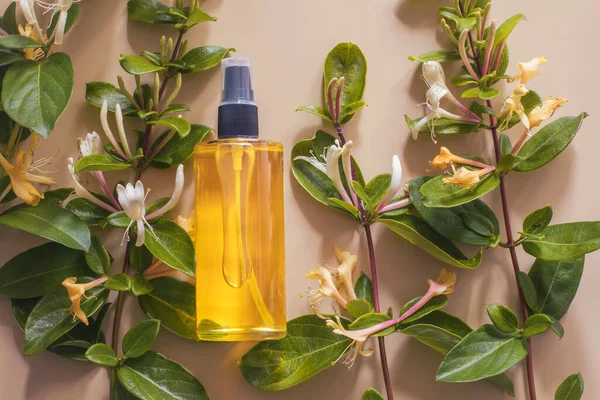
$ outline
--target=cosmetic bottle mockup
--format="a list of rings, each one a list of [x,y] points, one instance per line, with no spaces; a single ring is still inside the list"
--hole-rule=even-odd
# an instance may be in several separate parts
[[[219,108],[218,139],[197,145],[195,149],[195,234],[196,256],[196,322],[198,335],[201,340],[218,341],[255,341],[282,338],[286,332],[285,266],[283,184],[283,146],[277,142],[258,139],[258,109],[254,99],[251,60],[246,58],[229,58],[222,61],[222,100]]]

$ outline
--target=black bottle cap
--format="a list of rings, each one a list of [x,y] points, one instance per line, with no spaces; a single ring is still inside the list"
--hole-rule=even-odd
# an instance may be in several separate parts
[[[229,58],[222,61],[221,76],[222,74],[222,82],[221,105],[219,106],[218,129],[218,138],[226,138],[245,137],[254,138],[258,137],[258,109],[254,101],[254,94],[252,82],[252,63],[250,59],[246,58]]]

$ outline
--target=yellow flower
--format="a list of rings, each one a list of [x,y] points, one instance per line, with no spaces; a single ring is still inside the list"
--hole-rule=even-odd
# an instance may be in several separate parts
[[[429,163],[432,168],[436,168],[437,167],[441,169],[446,169],[448,165],[455,161],[456,156],[449,151],[450,150],[443,146],[440,149],[440,154],[431,161]]]
[[[457,169],[452,176],[447,178],[443,178],[443,184],[455,184],[463,188],[468,188],[480,181],[480,177],[490,171],[485,169],[479,170],[470,170],[464,167]]]
[[[448,271],[445,268],[441,270],[440,274],[436,280],[428,280],[430,287],[430,291],[435,295],[447,295],[453,293],[457,278],[456,274]]]
[[[25,27],[19,24],[18,29],[21,36],[24,36],[32,39],[39,43],[43,43],[43,42],[38,32],[34,30],[32,24],[26,24]],[[45,53],[41,48],[24,48],[24,54],[26,59],[37,61],[44,57]]]
[[[325,321],[327,326],[333,329],[333,333],[352,339],[351,344],[346,348],[342,354],[336,361],[332,362],[332,366],[347,353],[345,362],[351,367],[354,363],[358,355],[369,356],[373,354],[374,350],[373,348],[363,349],[363,346],[370,335],[378,332],[388,327],[380,328],[381,323],[370,328],[354,331],[345,329],[341,322],[339,316],[335,316],[336,321],[330,320]]]
[[[193,210],[188,218],[186,218],[180,215],[176,217],[175,222],[183,229],[189,234],[193,242],[195,239],[195,215]]]
[[[520,79],[522,84],[526,84],[529,80],[535,76],[540,74],[541,65],[546,64],[548,59],[544,56],[534,58],[528,62],[520,63],[517,65],[520,71],[519,73],[509,80],[509,82]]]
[[[106,277],[97,279],[91,282],[83,284],[76,284],[77,278],[75,277],[68,277],[61,283],[67,290],[69,299],[72,303],[71,307],[71,311],[74,315],[73,320],[80,319],[85,325],[89,325],[87,317],[80,306],[81,300],[82,297],[86,298],[85,293],[86,291],[95,287],[107,281]]]
[[[500,115],[502,117],[506,116],[505,125],[508,126],[513,114],[517,114],[521,122],[524,126],[527,131],[530,131],[529,120],[528,119],[521,101],[521,98],[529,92],[529,91],[524,84],[518,84],[513,90],[513,91],[503,103],[503,109]]]
[[[347,300],[342,296],[333,280],[333,277],[328,267],[318,266],[315,271],[311,271],[304,276],[309,279],[317,279],[319,282],[320,288],[311,290],[308,292],[311,306],[318,317],[325,318],[319,310],[318,306],[325,298],[330,297],[336,300],[341,306],[345,308],[347,304]]]
[[[33,186],[31,182],[41,183],[47,185],[52,185],[56,183],[54,180],[44,175],[44,172],[40,170],[40,167],[47,163],[49,159],[41,159],[33,162],[33,148],[37,145],[34,138],[32,138],[30,149],[26,151],[20,150],[17,151],[14,164],[10,164],[8,160],[0,153],[0,164],[4,169],[8,175],[11,182],[7,191],[10,187],[19,198],[29,205],[37,206],[39,201],[45,197]],[[8,192],[0,194],[0,198],[4,197]],[[33,174],[32,171],[42,173],[42,175]]]
[[[559,98],[550,97],[546,100],[545,100],[541,106],[538,106],[532,110],[528,116],[529,124],[531,129],[540,125],[546,120],[550,118],[559,107],[568,102],[568,100]]]
[[[338,261],[338,266],[334,269],[337,280],[336,285],[338,287],[343,287],[350,300],[353,300],[357,298],[354,290],[352,274],[356,267],[357,261],[358,260],[357,256],[347,252],[343,252],[336,246],[334,249],[334,253]]]

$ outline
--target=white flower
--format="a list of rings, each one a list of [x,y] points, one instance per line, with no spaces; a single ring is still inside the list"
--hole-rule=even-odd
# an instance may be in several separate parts
[[[118,201],[122,207],[124,212],[131,220],[124,234],[123,241],[129,237],[129,232],[131,225],[135,222],[137,226],[137,235],[136,246],[139,247],[143,245],[145,237],[145,226],[149,229],[152,234],[154,234],[153,228],[148,221],[171,210],[178,202],[182,194],[184,182],[183,165],[179,165],[176,172],[176,178],[175,187],[171,198],[165,205],[150,214],[146,215],[146,210],[145,203],[147,192],[145,192],[143,183],[138,180],[135,185],[128,183],[125,187],[121,184],[117,185],[117,189]]]
[[[17,2],[28,24],[30,24],[36,31],[41,40],[44,36],[40,28],[35,11],[35,6],[36,0],[13,0]]]
[[[133,223],[136,222],[137,226],[137,235],[136,246],[139,247],[143,245],[145,236],[144,223],[152,232],[152,228],[145,218],[146,212],[145,201],[146,197],[146,193],[142,182],[138,180],[135,185],[128,183],[125,187],[120,184],[116,187],[119,202],[125,213],[131,220],[126,229],[123,239],[123,242],[126,236],[129,240],[129,231]]]
[[[332,273],[327,266],[317,266],[316,271],[311,271],[305,275],[308,279],[318,279],[320,287],[309,291],[309,295],[310,303],[316,315],[321,318],[325,318],[321,312],[320,312],[318,307],[325,298],[330,297],[336,300],[341,306],[345,308],[347,303],[347,300],[343,298],[336,285],[334,282]]]
[[[108,120],[108,103],[105,99],[102,104],[101,111],[101,124],[105,134],[113,146],[115,150],[123,159],[127,160],[131,158],[131,153],[128,144],[123,125],[123,121],[121,109],[119,104],[115,104],[115,113],[118,130],[120,136],[121,142],[125,151],[124,153],[120,145],[116,140],[110,128]]]
[[[81,0],[56,0],[56,2],[51,3],[40,0],[37,0],[37,2],[41,7],[45,9],[45,12],[52,12],[54,16],[54,14],[59,13],[58,19],[56,25],[54,32],[54,44],[58,45],[62,44],[66,28],[66,24],[68,17],[68,12],[74,2],[77,2]]]
[[[423,63],[422,67],[422,71],[423,77],[429,87],[430,87],[436,83],[442,83],[445,87],[445,74],[442,66],[439,62],[433,61],[428,61]]]
[[[374,350],[372,347],[364,350],[362,348],[368,338],[371,334],[376,333],[380,330],[379,324],[371,328],[353,331],[345,329],[341,322],[340,318],[336,315],[335,320],[327,320],[326,323],[328,327],[333,328],[333,333],[347,337],[353,340],[351,343],[344,351],[338,360],[337,360],[331,364],[334,364],[348,351],[346,363],[352,366],[358,355],[369,356],[373,354]]]
[[[79,178],[74,169],[74,162],[73,158],[69,157],[68,160],[68,168],[71,178],[73,188],[74,192],[65,199],[61,204],[63,208],[67,206],[69,202],[77,198],[82,198],[86,199],[103,208],[111,212],[116,212],[117,210],[115,208],[99,199],[91,193],[79,182]]]
[[[99,136],[96,132],[92,132],[87,134],[83,139],[78,139],[78,141],[80,152],[83,157],[91,155],[102,154],[103,151]]]
[[[399,157],[396,155],[394,155],[392,161],[392,170],[390,186],[387,193],[377,206],[376,210],[380,211],[384,207],[386,206],[391,199],[395,197],[401,188],[402,178],[402,166]]]
[[[432,138],[435,142],[434,124],[437,119],[444,117],[456,119],[454,114],[452,114],[440,107],[440,100],[449,92],[447,87],[443,84],[436,82],[426,91],[426,105],[431,112],[414,125],[411,131],[413,139],[417,140],[419,132],[423,126],[431,122],[431,132]]]

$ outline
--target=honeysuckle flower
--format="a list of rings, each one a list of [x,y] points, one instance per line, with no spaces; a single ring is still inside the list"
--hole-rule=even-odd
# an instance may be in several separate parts
[[[511,82],[520,79],[520,84],[526,84],[529,80],[535,76],[540,74],[541,66],[547,63],[547,60],[545,56],[536,57],[531,60],[527,62],[518,63],[519,73],[507,81]]]
[[[463,157],[457,156],[450,152],[451,151],[447,148],[443,146],[440,149],[440,154],[435,157],[429,164],[433,168],[446,169],[449,165],[454,164],[459,164],[468,165],[480,168],[489,168],[490,166],[486,164],[479,162],[467,159]]]
[[[333,250],[338,262],[338,266],[334,268],[334,276],[336,279],[336,287],[342,287],[349,300],[355,300],[357,297],[354,288],[352,275],[354,270],[355,270],[358,259],[356,255],[354,255],[349,252],[341,251],[336,245]]]
[[[459,169],[455,170],[453,175],[442,180],[444,184],[455,184],[462,188],[468,188],[479,182],[481,177],[489,173],[493,168],[482,169],[478,170],[470,170],[464,167],[460,167]]]
[[[75,277],[68,277],[61,283],[67,290],[69,299],[71,302],[71,311],[73,314],[73,323],[78,319],[86,325],[89,325],[87,317],[80,306],[81,298],[87,298],[85,292],[106,282],[109,279],[105,277],[97,279],[88,283],[76,284],[77,278]]]
[[[458,40],[458,47],[459,53],[465,67],[471,76],[477,81],[479,81],[479,77],[473,68],[470,60],[467,55],[466,46],[467,38],[469,33],[469,29],[464,29],[461,33]]]
[[[61,204],[63,208],[67,206],[71,201],[77,198],[82,198],[86,199],[99,206],[111,212],[115,212],[119,210],[118,209],[106,203],[95,196],[91,193],[80,183],[79,178],[74,169],[74,161],[72,157],[67,158],[68,163],[68,167],[74,192],[67,197]]]
[[[99,136],[96,132],[92,132],[87,134],[83,139],[81,138],[78,139],[78,143],[80,152],[83,157],[91,155],[102,154],[103,150]]]
[[[35,30],[40,39],[44,37],[43,32],[41,31],[39,23],[36,15],[35,8],[36,0],[13,0],[17,2],[28,24],[32,26]]]
[[[505,122],[506,127],[511,119],[513,114],[517,114],[521,122],[528,132],[530,128],[529,120],[525,112],[524,107],[522,103],[521,98],[529,92],[529,91],[524,84],[518,84],[513,90],[513,91],[504,102],[502,108],[501,117],[506,117]]]
[[[193,242],[195,238],[195,215],[194,211],[192,211],[187,219],[181,215],[178,215],[175,220],[176,223],[189,234]]]
[[[332,365],[336,364],[345,354],[346,356],[346,363],[351,367],[354,363],[358,355],[369,356],[373,354],[374,350],[373,348],[363,349],[365,343],[369,336],[382,330],[379,325],[379,324],[369,328],[354,331],[345,329],[339,317],[335,315],[335,321],[330,319],[326,321],[327,326],[333,329],[333,333],[350,338],[352,341],[350,345],[346,348],[342,354],[336,361],[332,362]],[[391,321],[385,321],[388,323]]]
[[[334,124],[338,125],[340,121],[341,107],[341,98],[345,77],[341,76],[343,77],[338,78],[334,78],[330,81],[328,85],[327,96],[328,108],[330,115],[331,119],[334,123]]]
[[[555,111],[569,101],[566,99],[557,98],[553,97],[549,97],[549,98],[545,100],[541,106],[537,106],[529,113],[528,117],[530,129],[540,126],[544,121],[552,117]]]
[[[421,308],[432,298],[439,295],[448,295],[453,293],[456,282],[456,274],[448,271],[444,268],[436,280],[428,280],[429,285],[429,289],[425,295],[416,303],[404,313],[400,317],[398,321],[399,322],[411,316]]]
[[[39,43],[43,43],[42,42],[41,38],[35,30],[34,32],[32,25],[26,23],[25,27],[19,24],[18,27],[19,34],[32,39]],[[25,58],[31,60],[37,61],[44,57],[45,53],[41,48],[23,48]]]
[[[50,160],[46,158],[33,161],[33,144],[28,151],[18,150],[16,154],[14,164],[11,164],[0,152],[0,164],[9,177],[10,183],[3,193],[0,193],[0,200],[6,196],[11,189],[12,189],[16,196],[22,200],[27,204],[33,206],[37,206],[39,201],[45,197],[34,187],[32,183],[39,183],[45,185],[52,185],[56,183],[55,180],[47,176],[45,172],[40,169]],[[35,141],[34,137],[31,141]]]
[[[101,124],[104,132],[107,137],[117,153],[124,159],[127,160],[131,158],[131,153],[129,149],[125,135],[123,124],[122,114],[120,106],[117,104],[115,107],[115,112],[119,135],[121,136],[122,143],[125,153],[115,138],[110,128],[108,120],[108,104],[107,100],[104,100],[101,107]]]
[[[411,202],[410,198],[407,198],[388,204],[391,200],[395,198],[402,189],[402,166],[398,156],[394,155],[392,159],[392,170],[390,186],[386,194],[376,207],[375,210],[381,213],[398,209],[406,206]]]
[[[347,300],[342,296],[334,282],[330,269],[325,266],[317,266],[316,270],[312,271],[305,275],[306,278],[319,280],[320,288],[311,290],[308,293],[311,307],[312,307],[316,315],[323,319],[325,318],[321,312],[320,312],[318,307],[323,300],[328,297],[332,298],[338,302],[341,306],[345,308],[347,304]]]
[[[74,1],[75,0],[58,0],[53,3],[48,3],[41,0],[37,0],[38,4],[45,9],[46,12],[59,13],[58,19],[54,33],[54,42],[57,46],[62,44],[65,32],[68,12]]]
[[[160,208],[149,214],[147,217],[150,220],[160,215],[164,214],[172,209],[176,206],[180,199],[183,191],[184,183],[184,168],[181,163],[177,168],[176,173],[175,184],[172,196],[166,204]]]

